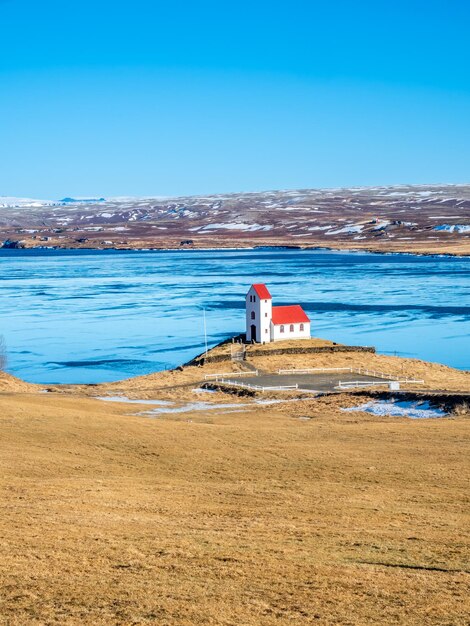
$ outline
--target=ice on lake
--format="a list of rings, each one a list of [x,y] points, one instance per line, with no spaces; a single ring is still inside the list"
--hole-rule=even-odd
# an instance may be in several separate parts
[[[179,366],[204,350],[203,307],[206,313],[209,346],[245,330],[244,295],[252,282],[266,282],[278,305],[300,303],[312,320],[312,335],[343,343],[375,346],[379,352],[440,362],[464,369],[470,369],[470,258],[424,257],[409,255],[375,254],[312,250],[272,249],[247,250],[119,251],[0,250],[0,334],[4,335],[8,351],[8,371],[28,381],[46,384],[109,382]]]
[[[434,407],[427,401],[406,401],[383,400],[379,401],[371,401],[356,407],[343,408],[342,411],[349,412],[356,412],[356,411],[369,413],[380,416],[389,416],[408,417],[414,419],[437,418],[446,417],[448,414],[441,409]]]

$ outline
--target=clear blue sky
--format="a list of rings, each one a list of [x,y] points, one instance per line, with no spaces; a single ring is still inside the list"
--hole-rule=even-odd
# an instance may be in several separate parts
[[[171,195],[269,189],[409,183],[464,182],[470,181],[470,3],[466,0],[354,0],[224,1],[96,0],[0,0],[0,194],[54,198],[66,195]]]

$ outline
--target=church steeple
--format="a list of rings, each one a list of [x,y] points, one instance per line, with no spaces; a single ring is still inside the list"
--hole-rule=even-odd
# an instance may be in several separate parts
[[[246,299],[246,338],[248,342],[254,341],[258,343],[271,342],[272,298],[265,284],[253,284],[247,294]]]

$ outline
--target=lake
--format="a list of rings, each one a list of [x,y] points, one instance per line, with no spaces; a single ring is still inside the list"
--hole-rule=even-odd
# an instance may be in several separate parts
[[[28,381],[46,383],[88,383],[110,381],[172,367],[183,363],[204,350],[203,308],[206,309],[208,342],[211,346],[231,335],[244,331],[244,295],[252,282],[266,282],[276,305],[301,303],[311,318],[313,335],[350,344],[373,345],[380,352],[441,362],[461,369],[470,369],[470,258],[430,257],[308,250],[258,249],[254,250],[109,251],[0,250],[0,334],[4,336],[8,352],[8,371]]]

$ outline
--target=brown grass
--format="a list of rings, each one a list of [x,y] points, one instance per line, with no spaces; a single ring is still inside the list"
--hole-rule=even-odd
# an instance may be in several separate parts
[[[0,371],[0,392],[30,392],[39,391],[41,388],[41,386],[26,382],[2,371]]]
[[[99,386],[59,386],[53,394],[37,394],[38,388],[7,375],[0,375],[0,552],[0,622],[13,626],[28,624],[148,624],[188,626],[198,624],[264,626],[287,624],[383,624],[466,625],[470,622],[469,503],[469,417],[466,402],[456,409],[451,420],[411,420],[340,412],[341,406],[362,404],[365,398],[343,394],[264,407],[253,405],[231,414],[219,409],[156,419],[134,415],[144,409],[140,406],[96,401],[87,395],[123,394],[131,397],[247,403],[250,399],[194,392],[208,372],[235,371],[241,366],[228,362],[164,372]],[[427,388],[469,391],[469,374],[434,363],[364,353],[249,356],[253,364],[268,371],[293,367],[370,367],[401,376],[425,378]]]
[[[121,624],[270,626],[284,624],[367,624],[466,625],[469,621],[469,419],[431,420],[382,419],[338,412],[339,396],[230,414],[217,411],[180,415],[178,419],[153,419],[129,415],[138,407],[58,394],[0,394],[0,623],[13,626],[28,624]]]

